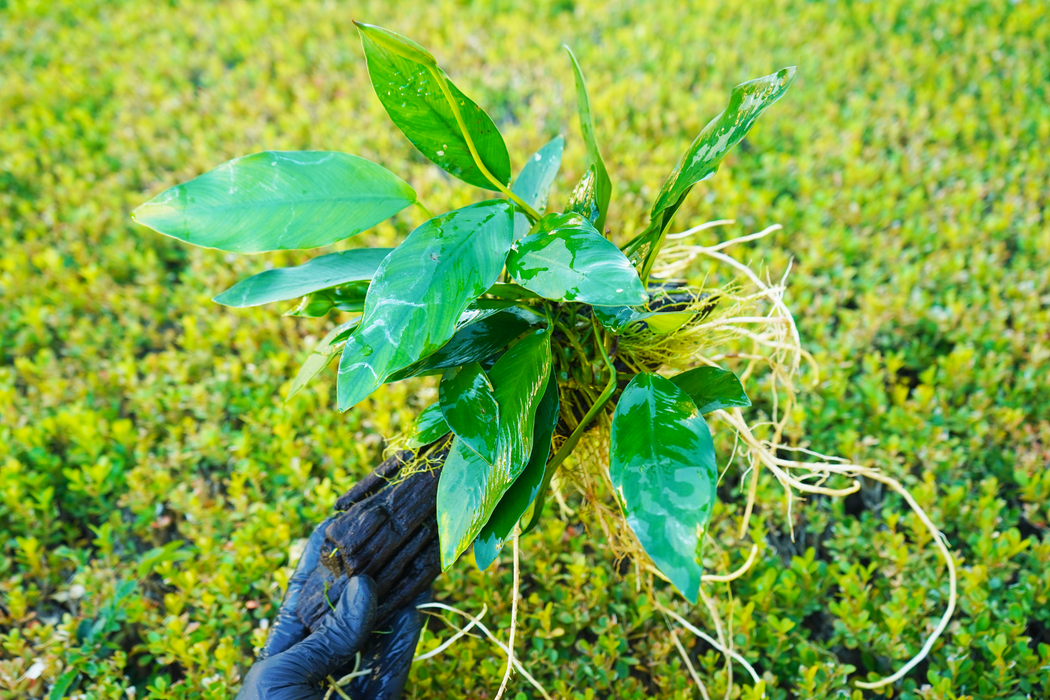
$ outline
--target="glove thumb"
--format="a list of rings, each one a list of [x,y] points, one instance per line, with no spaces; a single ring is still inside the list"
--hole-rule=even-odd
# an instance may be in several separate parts
[[[352,662],[356,654],[363,648],[371,633],[376,610],[376,598],[375,583],[367,576],[359,576],[349,579],[334,611],[326,615],[318,629],[283,654],[284,662],[298,667],[307,683],[313,684],[330,675],[340,675]]]

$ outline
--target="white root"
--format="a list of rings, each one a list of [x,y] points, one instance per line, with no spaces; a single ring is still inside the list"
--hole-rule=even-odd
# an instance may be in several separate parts
[[[736,651],[726,648],[715,639],[706,634],[676,612],[657,603],[656,607],[662,612],[672,618],[685,629],[694,635],[708,643],[717,650],[738,663],[748,672],[755,684],[759,683],[761,680],[760,676],[746,659]]]
[[[747,502],[740,526],[739,539],[745,539],[756,499],[760,467],[766,467],[784,487],[789,525],[794,492],[840,497],[859,491],[862,477],[879,482],[901,495],[933,537],[950,575],[947,609],[919,652],[892,675],[873,682],[856,681],[857,688],[876,689],[900,680],[928,655],[949,623],[957,602],[957,579],[955,563],[945,539],[916,500],[900,482],[874,469],[804,448],[781,444],[797,391],[795,382],[803,361],[812,369],[814,386],[820,371],[815,358],[803,348],[795,320],[784,299],[790,265],[778,284],[762,278],[747,265],[721,252],[732,245],[758,240],[782,228],[778,225],[708,247],[676,243],[701,231],[735,222],[720,219],[665,238],[675,243],[665,248],[661,266],[653,273],[660,277],[672,277],[702,256],[726,265],[742,274],[759,291],[748,296],[729,294],[736,311],[767,302],[770,308],[767,316],[746,315],[728,316],[689,328],[687,332],[722,333],[752,343],[752,351],[705,355],[698,353],[692,358],[696,363],[713,364],[733,357],[747,362],[739,377],[745,383],[759,366],[767,367],[773,406],[771,420],[749,426],[738,409],[716,411],[713,415],[732,429],[741,445],[742,457],[750,462]],[[420,604],[419,609],[441,609],[468,618],[468,624],[451,637],[435,649],[413,659],[418,662],[436,656],[476,627],[507,656],[507,667],[495,700],[502,698],[512,671],[516,669],[547,700],[551,698],[540,683],[526,671],[513,652],[517,613],[519,580],[518,541],[514,539],[514,585],[509,643],[504,645],[481,621],[486,608],[477,617],[442,603]],[[756,686],[762,680],[747,660],[726,641],[714,602],[700,591],[717,627],[717,640],[653,598],[657,609],[724,655],[727,661],[727,694],[732,688],[732,660],[743,666]],[[596,486],[612,489],[605,469],[596,470],[600,478],[597,483],[588,469],[575,469],[570,476],[593,507],[610,546],[622,549],[622,540],[608,523]],[[753,544],[745,563],[732,573],[702,575],[702,583],[731,582],[746,573],[757,559],[758,546]],[[674,630],[668,623],[672,640],[704,700],[710,696]],[[645,558],[633,557],[639,588],[642,569],[664,578]],[[823,485],[833,475],[852,480],[848,486],[834,489]],[[807,462],[777,457],[778,450],[793,452],[815,459]],[[557,489],[554,494],[563,514],[572,513]],[[338,682],[338,686],[371,671],[356,670]],[[772,433],[761,440],[753,432],[761,426]],[[608,428],[603,417],[599,435],[608,436]],[[760,333],[744,326],[762,326]]]
[[[519,555],[518,536],[514,536],[513,541],[513,581],[511,618],[508,642],[508,656],[506,669],[502,682],[494,700],[500,700],[505,692],[510,677],[514,662],[514,643],[518,603],[519,577]]]
[[[532,676],[527,671],[516,658],[513,662],[514,667],[540,694],[546,700],[552,700],[550,696],[539,682]],[[477,621],[476,625],[486,636],[493,643],[510,658],[513,658],[512,652],[483,624]],[[416,606],[421,609],[431,608],[444,610],[461,615],[469,619],[474,619],[467,613],[456,608],[440,603],[435,602]]]
[[[730,427],[743,443],[752,469],[747,502],[740,530],[740,538],[745,536],[757,493],[758,466],[765,466],[784,487],[790,521],[793,491],[839,497],[858,492],[863,477],[884,484],[901,496],[930,533],[948,570],[949,586],[947,608],[919,652],[892,675],[873,682],[856,681],[855,686],[865,689],[875,689],[897,682],[926,657],[949,623],[957,602],[957,578],[954,560],[944,538],[919,504],[901,483],[873,468],[851,463],[842,458],[827,456],[802,447],[783,445],[781,440],[794,400],[795,378],[804,359],[818,376],[819,368],[814,358],[802,348],[799,333],[792,314],[783,299],[789,267],[778,285],[764,281],[748,266],[720,251],[733,245],[759,239],[780,228],[777,224],[757,233],[731,239],[713,246],[671,245],[664,251],[667,261],[657,272],[660,276],[670,276],[685,269],[700,256],[706,257],[728,266],[745,276],[760,292],[749,297],[733,297],[740,302],[767,300],[772,306],[767,317],[743,316],[721,318],[702,325],[705,330],[727,331],[743,340],[750,340],[755,348],[752,353],[730,353],[693,359],[707,364],[731,357],[747,360],[747,366],[740,379],[746,381],[759,363],[769,367],[773,401],[772,438],[758,440],[738,409],[716,411],[715,416]],[[759,678],[739,655],[702,633],[680,616],[661,607],[663,611],[688,630],[743,664],[757,684]],[[758,549],[754,546],[747,562],[738,570],[725,576],[705,575],[703,581],[727,581],[740,576],[750,568]],[[815,459],[811,463],[777,457],[777,450],[789,450]],[[845,488],[830,488],[823,485],[834,474],[853,481]],[[666,238],[675,241],[727,221],[718,221]],[[766,331],[760,333],[749,330],[743,325],[763,325]],[[788,406],[782,406],[778,389],[786,393]],[[713,605],[707,605],[714,616]],[[759,352],[764,347],[770,354]]]

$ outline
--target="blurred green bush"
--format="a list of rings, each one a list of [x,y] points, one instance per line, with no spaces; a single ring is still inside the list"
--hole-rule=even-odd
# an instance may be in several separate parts
[[[615,192],[609,223],[621,238],[639,231],[655,190],[734,83],[799,63],[797,84],[678,216],[681,228],[713,218],[735,217],[737,235],[779,221],[785,229],[747,255],[779,275],[793,259],[790,298],[807,344],[825,369],[817,387],[803,398],[794,439],[881,467],[906,482],[947,536],[960,564],[960,607],[944,639],[896,691],[903,698],[1042,698],[1050,696],[1050,380],[1050,228],[1046,219],[1050,186],[1050,23],[1040,2],[861,2],[663,3],[589,0],[381,2],[133,2],[0,0],[0,561],[0,697],[227,698],[263,639],[294,562],[289,551],[378,457],[383,442],[434,395],[433,384],[420,380],[383,389],[362,409],[335,414],[332,376],[284,406],[281,397],[305,349],[331,326],[320,320],[276,318],[271,309],[229,310],[210,303],[210,296],[253,271],[301,260],[291,253],[248,258],[188,248],[130,223],[127,211],[153,194],[238,155],[266,149],[337,149],[379,161],[410,181],[431,210],[461,206],[480,195],[427,163],[389,123],[367,80],[352,18],[388,25],[428,46],[462,88],[495,116],[517,162],[560,131],[570,138],[557,207],[579,176],[583,145],[576,126],[570,68],[559,44],[572,44],[586,71]],[[769,698],[863,697],[847,680],[890,671],[918,650],[946,602],[946,577],[923,529],[896,498],[871,489],[844,501],[811,500],[792,509],[793,540],[781,492],[764,478],[760,492],[761,559],[721,602],[737,647],[765,676]],[[556,698],[690,698],[695,693],[662,617],[636,595],[633,566],[611,562],[586,516],[554,518],[524,543],[522,653],[530,670]],[[413,697],[491,697],[504,661],[484,640],[467,639],[413,671]],[[510,566],[481,574],[464,561],[439,581],[439,595],[469,611],[488,605],[496,627],[509,623]],[[713,694],[725,691],[724,663],[710,647],[682,637]],[[715,531],[728,531],[740,509],[740,463],[726,473]],[[411,211],[376,229],[370,243],[391,242],[420,222]],[[731,697],[758,698],[761,690],[744,686]],[[517,698],[536,697],[519,677]],[[698,610],[687,613],[702,627],[711,622]]]

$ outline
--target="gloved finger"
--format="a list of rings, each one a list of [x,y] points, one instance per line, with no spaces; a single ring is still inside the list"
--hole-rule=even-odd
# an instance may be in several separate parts
[[[340,676],[353,665],[354,658],[369,640],[376,611],[376,594],[374,581],[366,575],[350,578],[333,612],[325,616],[317,630],[278,657],[309,684],[314,684],[329,675]]]
[[[335,516],[324,520],[312,533],[300,558],[295,571],[289,581],[288,587],[277,615],[263,648],[259,656],[260,660],[282,652],[305,638],[309,631],[298,617],[297,609],[300,593],[309,576],[318,565],[321,547],[324,542],[326,529]]]
[[[395,613],[386,629],[375,631],[367,649],[362,665],[373,669],[370,674],[356,678],[351,682],[351,696],[356,700],[397,700],[401,696],[409,674],[420,634],[425,622],[425,615],[416,607],[431,600],[433,593],[428,589],[407,606]]]

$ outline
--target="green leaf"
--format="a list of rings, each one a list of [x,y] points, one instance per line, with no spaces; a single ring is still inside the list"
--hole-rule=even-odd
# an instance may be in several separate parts
[[[410,447],[420,447],[432,443],[450,432],[448,425],[445,420],[439,402],[435,402],[423,410],[419,415],[408,438],[407,442]]]
[[[651,332],[658,335],[669,333],[680,328],[697,316],[698,312],[669,311],[665,312],[655,311],[639,311],[626,306],[616,307],[596,307],[592,311],[603,327],[615,334],[622,334],[632,325],[639,322],[645,322]]]
[[[546,318],[519,307],[509,307],[483,317],[467,325],[462,326],[444,346],[424,359],[390,375],[387,381],[393,382],[411,377],[432,374],[447,369],[485,360],[503,348],[530,328],[546,324]]]
[[[80,672],[79,667],[73,667],[63,672],[54,683],[48,696],[49,700],[61,700],[66,694],[77,678]]]
[[[701,414],[732,407],[750,407],[751,403],[737,377],[733,372],[716,367],[705,366],[692,369],[670,378],[670,381],[690,397]]]
[[[267,270],[241,281],[215,297],[213,302],[232,307],[243,308],[296,298],[321,290],[352,282],[366,282],[370,280],[382,261],[392,249],[388,248],[365,248],[345,251],[317,257],[299,266]]]
[[[551,370],[550,329],[542,329],[529,334],[509,349],[488,372],[500,411],[498,453],[494,466],[487,464],[459,438],[455,438],[449,455],[442,470],[437,495],[437,516],[443,569],[447,569],[472,542],[504,494],[523,471],[532,454],[536,408],[549,380]]]
[[[541,298],[537,294],[518,285],[512,284],[496,283],[485,293],[498,297],[503,300],[514,300],[537,299]]]
[[[570,57],[574,70],[578,110],[582,134],[587,148],[588,158],[587,164],[588,170],[594,167],[594,197],[599,213],[597,219],[593,223],[598,231],[603,231],[611,193],[611,182],[605,165],[596,141],[594,124],[585,80],[576,58],[568,46],[564,46]]]
[[[170,188],[132,212],[132,218],[158,232],[198,246],[240,253],[256,253],[276,250],[317,248],[351,237],[387,219],[416,201],[416,194],[410,186],[385,168],[359,157],[337,152],[303,151],[281,152],[269,151],[234,159],[188,182]]]
[[[624,249],[631,259],[637,261],[649,253],[649,245],[656,243],[670,225],[677,211],[694,185],[713,176],[725,155],[745,137],[763,111],[784,95],[795,78],[797,67],[787,67],[773,74],[738,85],[732,90],[727,108],[707,124],[694,141],[663,186],[651,212],[649,226]]]
[[[744,138],[763,111],[783,96],[795,78],[797,68],[792,66],[782,69],[776,73],[743,83],[733,88],[727,108],[707,124],[691,145],[664,185],[652,210],[652,219],[665,210],[677,207],[695,184],[712,176],[716,171],[724,156]]]
[[[474,543],[474,556],[478,570],[485,570],[496,558],[517,523],[540,493],[544,477],[546,464],[551,452],[553,433],[558,420],[559,408],[559,396],[556,378],[552,372],[536,411],[534,426],[532,453],[526,467],[499,501],[491,516],[479,533]]]
[[[512,186],[512,191],[539,213],[543,213],[546,208],[550,189],[560,167],[564,148],[564,138],[559,136],[549,142],[532,156],[525,165]],[[531,224],[525,214],[519,211],[515,213],[515,241],[528,234]]]
[[[601,215],[596,187],[597,180],[595,167],[591,166],[571,193],[566,212],[578,213],[594,224],[600,219]]]
[[[334,327],[317,345],[303,363],[293,381],[285,399],[286,403],[303,388],[326,368],[331,361],[338,353],[340,346],[349,336],[359,323],[358,318]]]
[[[505,200],[490,200],[452,211],[427,221],[410,234],[405,241],[385,258],[377,271],[369,288],[360,327],[348,338],[340,363],[337,389],[339,410],[346,410],[369,395],[393,373],[431,354],[443,346],[455,332],[458,320],[469,304],[493,284],[501,272],[513,235],[511,205]]]
[[[713,443],[708,427],[689,396],[665,378],[655,374],[639,374],[633,378],[620,397],[613,417],[610,458],[610,475],[616,494],[630,526],[647,553],[659,569],[690,602],[696,604],[702,570],[697,551],[714,506],[717,472]]]
[[[335,310],[347,312],[359,312],[363,310],[369,282],[355,282],[338,287],[318,291],[303,297],[294,308],[284,313],[285,316],[314,318],[320,318]]]
[[[439,385],[439,403],[447,425],[462,443],[475,452],[490,465],[495,463],[498,450],[499,407],[488,377],[479,363],[475,362],[465,366],[446,370]]]
[[[182,540],[173,540],[160,547],[156,547],[149,550],[140,557],[137,570],[137,576],[141,579],[151,572],[156,566],[164,562],[175,561],[182,561],[193,557],[191,550],[181,548],[184,543]]]
[[[506,187],[511,175],[509,154],[501,135],[490,117],[454,85],[437,65],[433,57],[417,44],[397,34],[376,26],[355,22],[360,34],[370,77],[376,93],[393,122],[426,157],[450,174],[478,187],[499,191],[477,165],[448,98],[452,98],[482,163],[495,178]]]
[[[629,305],[644,303],[648,298],[637,272],[616,246],[599,234],[589,222],[578,214],[548,214],[537,225],[538,233],[534,233],[516,242],[507,260],[507,271],[516,283],[548,299],[580,302],[597,305]]]

